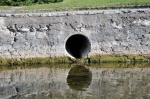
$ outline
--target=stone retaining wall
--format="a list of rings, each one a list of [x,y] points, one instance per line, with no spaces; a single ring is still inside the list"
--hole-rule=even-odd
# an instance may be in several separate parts
[[[125,55],[123,54],[130,55],[150,55],[150,9],[133,9],[131,10],[101,10],[85,11],[63,12],[44,13],[24,14],[0,14],[0,57],[5,58],[27,58],[34,57],[32,58],[39,57],[51,57],[66,56],[68,55],[65,49],[65,43],[68,37],[74,34],[81,34],[85,35],[90,39],[92,46],[91,50],[90,55],[101,55],[110,54],[110,55],[114,54]]]

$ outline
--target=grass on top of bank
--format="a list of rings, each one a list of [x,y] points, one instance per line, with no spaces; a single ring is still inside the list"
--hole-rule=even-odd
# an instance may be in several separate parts
[[[108,6],[114,6],[129,5],[137,5],[150,4],[150,0],[65,0],[62,2],[55,3],[43,4],[38,4],[27,6],[25,6],[21,9],[24,10],[34,10],[41,9],[56,8],[66,8],[79,7],[83,7],[81,8],[86,7],[93,7]]]
[[[10,6],[0,6],[0,10],[4,10],[5,9],[10,8]]]

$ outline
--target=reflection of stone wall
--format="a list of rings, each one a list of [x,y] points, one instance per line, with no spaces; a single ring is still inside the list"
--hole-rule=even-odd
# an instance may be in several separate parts
[[[150,79],[149,77],[150,73],[150,69],[148,68],[143,68],[145,69],[140,68],[122,69],[115,69],[95,68],[91,67],[89,68],[92,73],[92,81],[88,88],[83,91],[78,91],[70,88],[67,84],[67,75],[69,71],[69,69],[50,68],[46,67],[41,67],[43,68],[24,69],[10,70],[1,71],[0,74],[0,99],[11,97],[10,99],[14,99],[15,97],[19,97],[19,99],[35,99],[33,98],[40,99],[111,99],[109,98],[115,99],[113,98],[119,99],[123,97],[126,99],[148,99],[150,98],[149,93],[150,95],[150,83],[149,85]]]
[[[96,89],[92,92],[96,94],[96,98],[94,99],[110,99],[110,96],[113,99],[119,99],[123,98],[128,99],[146,99],[150,98],[149,93],[150,95],[150,83],[149,85],[150,79],[149,77],[150,73],[150,69],[148,68],[143,68],[145,69],[139,68],[129,68],[125,69],[92,69],[93,72],[94,70],[93,79],[94,79],[93,84],[89,87],[92,89]]]
[[[104,10],[90,11],[68,12],[63,12],[36,14],[0,14],[0,57],[9,58],[15,58],[19,57],[23,58],[32,57],[41,57],[58,56],[62,56],[66,55],[66,53],[64,45],[67,38],[71,35],[77,33],[81,33],[89,37],[91,41],[92,45],[91,55],[98,54],[111,54],[115,53],[120,54],[141,54],[145,55],[150,53],[150,13],[149,9],[137,10]]]
[[[66,86],[67,86],[66,81],[68,70],[62,69],[54,69],[46,68],[42,67],[44,68],[26,69],[19,69],[15,70],[1,71],[0,74],[0,99],[2,98],[9,97],[13,97],[11,96],[17,97],[18,95],[25,96],[31,95],[34,94],[51,93],[52,91],[53,95],[57,95],[57,92],[61,93],[65,90]]]

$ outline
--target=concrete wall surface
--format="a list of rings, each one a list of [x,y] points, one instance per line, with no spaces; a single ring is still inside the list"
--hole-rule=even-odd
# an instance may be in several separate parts
[[[95,10],[67,12],[56,12],[48,13],[26,14],[0,14],[0,57],[5,58],[18,58],[41,57],[67,56],[67,53],[65,49],[65,43],[68,37],[74,34],[82,34],[88,37],[91,42],[92,47],[91,50],[90,55],[120,54],[145,55],[150,54],[150,9],[135,9],[129,10]]]

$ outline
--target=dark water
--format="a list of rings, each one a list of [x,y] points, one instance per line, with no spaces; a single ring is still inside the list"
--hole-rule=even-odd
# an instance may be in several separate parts
[[[52,65],[47,65],[41,66],[43,65],[35,66],[28,66],[0,67],[0,99],[55,99],[150,99],[150,64],[96,64],[88,66],[86,65],[81,65],[71,64],[73,65],[65,64],[50,64]]]

